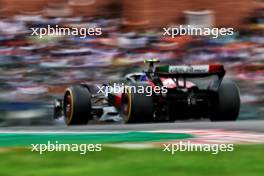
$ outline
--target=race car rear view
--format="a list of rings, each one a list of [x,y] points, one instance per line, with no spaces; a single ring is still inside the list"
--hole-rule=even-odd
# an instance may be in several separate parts
[[[104,118],[106,116],[114,116],[118,115],[124,123],[138,123],[153,122],[172,121],[186,119],[197,119],[208,118],[212,121],[233,121],[238,118],[240,107],[240,97],[239,90],[236,84],[230,80],[223,79],[225,74],[224,66],[219,64],[213,65],[195,65],[191,66],[187,65],[174,66],[168,65],[154,65],[159,61],[154,59],[150,59],[145,61],[149,66],[148,70],[140,73],[134,73],[126,75],[125,79],[117,83],[109,83],[99,87],[99,91],[94,91],[93,86],[85,84],[69,87],[61,100],[56,100],[55,109],[55,118],[63,116],[67,125],[76,125],[87,124],[89,120]]]

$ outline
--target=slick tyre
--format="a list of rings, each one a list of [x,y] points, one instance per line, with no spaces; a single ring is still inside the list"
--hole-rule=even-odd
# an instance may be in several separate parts
[[[72,86],[66,90],[64,97],[63,106],[64,118],[67,125],[80,125],[87,124],[89,119],[91,119],[91,94],[87,88],[83,86]]]
[[[153,121],[154,108],[154,104],[153,95],[150,96],[146,91],[141,92],[137,91],[126,91],[126,92],[122,94],[121,107],[121,116],[123,119],[125,124],[126,123],[136,123],[149,122]],[[141,83],[131,83],[130,87],[131,86],[135,86],[136,90],[144,88],[144,90],[145,90],[148,85],[147,83],[143,83],[139,82]]]
[[[223,80],[221,84],[217,93],[215,110],[211,118],[211,121],[234,121],[238,119],[240,108],[240,95],[238,86],[232,81],[230,80]]]

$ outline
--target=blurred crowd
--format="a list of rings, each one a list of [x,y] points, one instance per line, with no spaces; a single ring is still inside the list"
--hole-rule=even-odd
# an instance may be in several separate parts
[[[174,38],[162,36],[162,29],[152,29],[130,30],[124,29],[124,24],[122,20],[117,18],[87,17],[64,17],[50,18],[39,15],[17,15],[0,19],[0,102],[51,102],[55,97],[62,96],[63,92],[67,86],[84,82],[95,84],[122,78],[123,75],[131,71],[143,69],[143,60],[149,58],[158,58],[163,64],[200,64],[221,63],[225,65],[228,77],[237,81],[241,89],[241,98],[243,103],[247,105],[257,106],[261,109],[253,113],[260,113],[251,116],[259,116],[263,111],[264,95],[264,17],[263,12],[258,16],[252,17],[250,25],[246,28],[237,31],[231,36],[221,36],[216,39],[210,37],[194,36],[178,36]],[[62,27],[73,27],[80,28],[90,26],[100,27],[102,30],[102,36],[92,36],[84,38],[77,36],[45,36],[41,38],[38,36],[31,36],[32,31],[29,28],[46,27],[49,25],[58,25]],[[248,112],[246,109],[244,113]]]

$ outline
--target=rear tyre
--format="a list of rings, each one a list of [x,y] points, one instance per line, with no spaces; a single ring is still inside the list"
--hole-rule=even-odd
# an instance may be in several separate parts
[[[149,122],[153,120],[154,109],[154,105],[153,94],[151,97],[146,91],[147,86],[150,86],[146,83],[138,82],[140,83],[133,83],[129,86],[135,86],[135,87],[137,91],[125,91],[127,92],[122,94],[121,107],[121,116],[123,119],[125,123],[136,123]],[[143,90],[144,88],[144,91],[139,91],[139,89]]]
[[[64,119],[67,125],[78,125],[87,124],[89,119],[91,119],[91,95],[88,89],[82,86],[72,86],[66,90],[64,97],[63,105]]]
[[[224,80],[221,84],[218,91],[217,96],[216,107],[214,112],[211,118],[210,117],[211,121],[233,121],[237,120],[239,114],[240,106],[240,95],[238,86],[232,81],[230,80]]]

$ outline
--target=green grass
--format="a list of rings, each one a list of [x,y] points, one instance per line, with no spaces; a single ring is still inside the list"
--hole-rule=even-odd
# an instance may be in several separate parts
[[[234,176],[263,175],[264,171],[264,145],[243,145],[239,146],[235,146],[235,150],[232,152],[222,152],[216,155],[205,152],[178,152],[174,155],[162,151],[162,149],[150,149],[132,150],[113,148],[103,147],[103,152],[90,152],[85,155],[81,155],[76,152],[52,152],[41,155],[35,152],[31,152],[27,149],[17,150],[0,151],[0,175],[7,176],[67,176],[65,175],[80,176],[88,175],[95,176],[111,176],[115,175],[122,176],[150,176],[154,175],[167,176],[200,176],[209,176],[213,175],[226,176]]]

